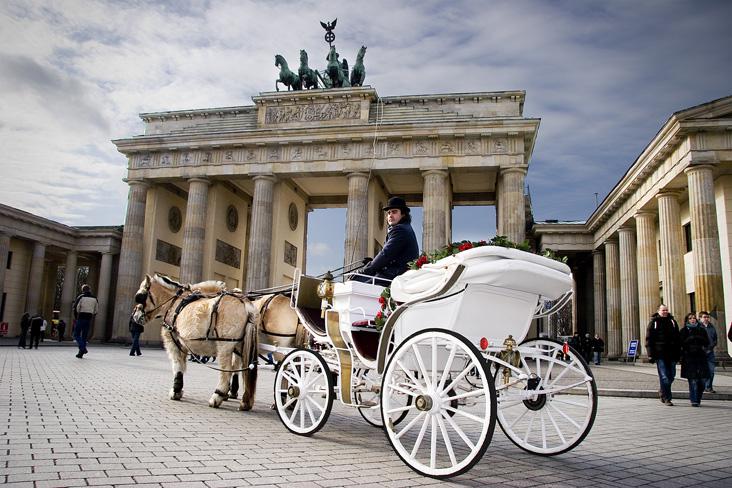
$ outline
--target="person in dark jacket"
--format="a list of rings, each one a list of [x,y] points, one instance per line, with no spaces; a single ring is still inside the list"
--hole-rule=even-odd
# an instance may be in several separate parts
[[[79,351],[76,357],[81,359],[87,352],[87,338],[95,317],[98,311],[98,300],[92,295],[90,286],[85,283],[82,287],[82,292],[74,301],[72,310],[75,318],[75,325],[73,335],[78,345]]]
[[[34,344],[37,350],[41,338],[42,332],[41,328],[43,327],[44,319],[39,312],[30,319],[30,338],[29,349],[33,349]]]
[[[141,356],[139,341],[140,336],[144,331],[144,326],[138,323],[131,318],[129,322],[129,330],[131,334],[132,340],[132,344],[131,349],[129,353],[130,356]]]
[[[675,378],[676,366],[680,355],[679,332],[678,324],[670,313],[666,305],[661,304],[649,323],[646,332],[646,350],[652,363],[656,363],[659,377],[661,402],[669,406],[673,406],[671,386]]]
[[[705,385],[705,392],[716,393],[713,387],[713,384],[716,361],[714,350],[718,342],[718,337],[715,327],[711,322],[709,313],[705,311],[699,311],[699,321],[700,325],[707,333],[710,342],[706,350],[709,375]]]
[[[601,356],[604,351],[604,342],[602,338],[597,334],[595,334],[592,344],[593,356],[593,360],[595,365],[600,365]]]
[[[26,349],[26,342],[30,325],[30,315],[27,311],[22,315],[20,325],[21,331],[18,344],[18,348]]]
[[[706,331],[698,323],[695,314],[691,313],[685,317],[685,325],[680,332],[681,360],[681,377],[688,379],[690,401],[693,407],[699,407],[700,405],[706,381],[709,375],[707,362],[706,349],[709,344],[709,338]]]
[[[387,280],[391,281],[397,276],[407,271],[408,263],[416,259],[419,254],[419,248],[416,237],[412,228],[410,210],[403,199],[398,197],[391,197],[386,206],[382,209],[386,214],[388,230],[384,246],[374,259],[367,263],[358,274],[376,277],[375,283],[385,286],[389,286]],[[354,276],[354,280],[367,282],[371,280],[362,276]]]

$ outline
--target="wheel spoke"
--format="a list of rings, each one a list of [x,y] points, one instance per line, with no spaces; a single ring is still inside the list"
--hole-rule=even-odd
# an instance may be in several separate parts
[[[304,398],[308,401],[314,405],[319,409],[321,414],[325,411],[325,408],[319,404],[312,398],[309,396],[308,396]]]
[[[437,436],[436,421],[434,415],[431,419],[431,434],[430,457],[430,466],[433,470],[436,465],[437,443]]]
[[[444,391],[443,389],[446,381],[449,375],[450,370],[457,351],[455,344],[451,348],[450,354],[443,370],[440,381],[437,391]]]
[[[282,374],[285,378],[291,384],[298,384],[298,379],[297,379],[290,375],[287,371],[283,371]]]
[[[466,366],[466,367],[448,386],[443,389],[447,391],[448,391],[452,390],[455,385],[459,383],[473,368],[472,362]]]
[[[526,409],[510,423],[508,427],[510,429],[512,429],[514,425],[526,415],[529,411],[530,410]]]
[[[295,404],[295,408],[294,406],[293,411],[289,419],[291,424],[294,424],[294,421],[297,414],[300,408],[301,402],[297,401]]]
[[[447,396],[443,398],[448,401],[471,397],[479,396],[485,394],[485,390],[483,389],[477,389],[479,390],[474,390],[470,391],[460,394],[452,396]]]
[[[545,450],[547,446],[546,424],[545,423],[543,410],[542,409],[539,413],[541,429],[542,439],[542,446]]]
[[[455,457],[451,442],[447,433],[444,422],[441,416],[436,418],[438,423],[444,440],[446,449],[450,458],[453,467],[458,464],[458,463]]]
[[[550,410],[546,411],[548,417],[554,428],[558,436],[561,440],[561,444],[563,445],[567,443],[552,414]]]
[[[409,405],[407,406],[399,407],[391,409],[386,412],[388,414],[396,413],[406,411],[416,407],[413,405]],[[376,407],[370,407],[373,408],[378,408],[378,406],[374,406]]]
[[[422,388],[422,384],[413,374],[413,373],[406,368],[405,367],[400,360],[397,360],[396,363],[414,384]]]
[[[311,421],[312,426],[313,425],[316,424],[316,419],[313,413],[313,411],[310,405],[306,402],[305,401],[304,406],[305,406]]]
[[[431,384],[429,378],[429,376],[425,367],[420,353],[416,343],[412,345],[412,350],[415,357],[419,366],[427,387],[428,389]]]
[[[437,338],[433,336],[431,340],[431,363],[432,377],[431,384],[436,386],[437,382]]]
[[[467,418],[482,424],[483,423],[485,422],[485,419],[479,417],[468,413],[463,410],[456,409],[450,406],[443,407],[447,410],[452,412],[463,416]]]
[[[558,397],[554,396],[556,397],[552,397],[552,401],[555,402],[564,404],[571,405],[583,408],[587,408],[587,404],[577,402]]]
[[[417,438],[410,454],[411,457],[414,458],[422,441],[428,425],[430,418],[427,416],[425,416],[424,421],[421,428]]]
[[[530,418],[524,438],[524,442],[528,444],[528,439],[532,430],[534,421],[536,417],[535,413],[530,416]]]
[[[396,438],[399,438],[404,434],[417,422],[423,417],[427,415],[425,411],[422,411],[422,412],[408,423],[400,432],[396,434]]]
[[[290,405],[298,399],[294,397],[291,397],[287,402],[283,404],[282,408],[285,409],[289,408]]]
[[[404,389],[396,385],[393,384],[389,384],[387,385],[390,389],[395,390],[403,394],[411,396],[418,396],[419,392],[415,392]]]
[[[470,440],[464,432],[454,421],[451,416],[442,411],[442,415],[444,418],[450,425],[454,431],[458,433],[458,434],[468,447],[472,450],[476,447]]]
[[[553,405],[553,403],[550,403],[549,406],[578,429],[578,430],[581,429],[580,425],[576,423],[576,422],[563,412]]]

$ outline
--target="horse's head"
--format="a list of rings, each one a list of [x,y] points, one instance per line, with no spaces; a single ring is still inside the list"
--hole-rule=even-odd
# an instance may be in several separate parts
[[[156,275],[153,277],[146,275],[135,295],[135,300],[136,304],[132,314],[132,320],[139,324],[144,324],[145,321],[162,316],[162,307],[167,303],[182,290],[189,288],[164,276]]]
[[[358,54],[357,55],[357,62],[363,62],[363,59],[367,48],[366,46],[362,46],[359,50]]]
[[[300,60],[302,64],[307,65],[308,63],[308,55],[306,51],[304,50],[300,50]]]
[[[287,64],[283,56],[279,54],[278,54],[276,55],[275,56],[275,66],[279,68],[280,67]]]

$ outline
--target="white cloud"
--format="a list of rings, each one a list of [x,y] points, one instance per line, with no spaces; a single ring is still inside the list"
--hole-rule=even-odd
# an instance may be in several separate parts
[[[597,1],[587,2],[444,1],[398,2],[374,0],[367,5],[347,2],[178,1],[9,1],[0,4],[0,150],[0,201],[64,222],[83,225],[123,223],[128,188],[122,181],[127,163],[109,140],[141,133],[140,112],[249,104],[251,96],[275,87],[274,53],[281,53],[294,65],[300,48],[307,48],[313,66],[326,55],[319,21],[338,17],[337,48],[351,62],[361,43],[370,47],[366,58],[367,80],[381,95],[525,89],[527,93],[525,115],[543,119],[528,177],[537,218],[585,219],[594,207],[594,191],[603,198],[672,111],[730,94],[732,34],[727,25],[732,13],[732,3],[680,1],[674,2]],[[470,219],[456,218],[455,235],[474,235]],[[342,243],[342,230],[340,226],[322,229],[337,242]]]

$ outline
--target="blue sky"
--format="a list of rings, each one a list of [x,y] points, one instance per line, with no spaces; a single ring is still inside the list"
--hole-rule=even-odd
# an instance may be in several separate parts
[[[277,73],[271,61],[276,52],[295,59],[301,47],[313,54],[325,49],[319,22],[339,18],[336,32],[339,51],[354,54],[362,44],[368,45],[366,81],[382,96],[473,91],[526,90],[525,116],[542,118],[528,179],[536,219],[584,220],[595,207],[595,192],[601,201],[671,114],[681,109],[732,94],[732,2],[718,1],[428,1],[311,2],[203,1],[3,1],[0,10],[0,202],[72,225],[111,225],[123,223],[126,204],[125,161],[109,140],[142,133],[141,112],[251,104],[251,95],[272,90]],[[311,263],[321,262],[321,256],[333,256],[342,245],[342,211],[311,213]],[[454,214],[454,238],[486,238],[496,230],[492,208],[460,208]]]

